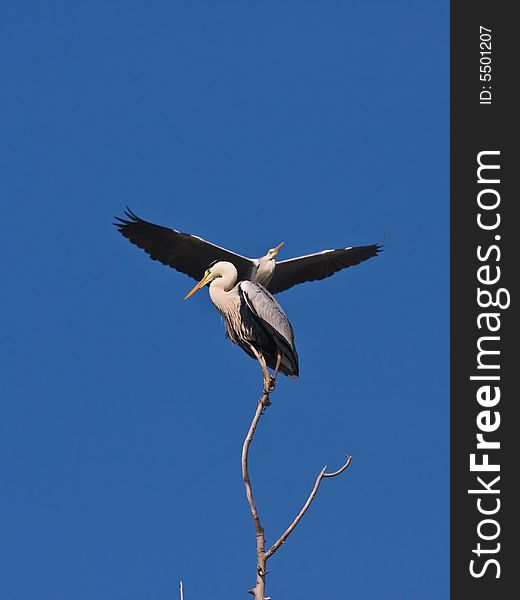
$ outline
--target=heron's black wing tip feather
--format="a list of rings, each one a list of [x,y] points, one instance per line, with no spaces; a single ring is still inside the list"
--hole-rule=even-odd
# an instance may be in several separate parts
[[[122,228],[131,224],[132,224],[132,222],[128,220],[118,216],[114,216],[114,220],[115,218],[117,222],[114,222],[113,225],[119,228]]]
[[[135,243],[133,238],[136,233],[140,231],[138,228],[149,228],[165,229],[160,226],[154,225],[140,218],[126,205],[123,211],[124,217],[115,216],[116,222],[112,224],[117,228],[119,232],[133,243]]]
[[[141,221],[143,221],[129,208],[127,204],[124,211],[125,215],[131,219],[133,223],[137,223]]]

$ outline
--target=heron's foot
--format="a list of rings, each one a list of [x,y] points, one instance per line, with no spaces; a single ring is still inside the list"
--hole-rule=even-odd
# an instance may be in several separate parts
[[[269,376],[264,378],[263,384],[263,391],[264,395],[268,395],[273,391],[275,386],[273,383],[273,378]]]
[[[275,386],[273,385],[272,384],[270,380],[269,382],[264,384],[264,387],[263,394],[268,396],[274,389]]]
[[[266,390],[268,393],[273,392],[276,386],[276,377],[270,377],[266,387]]]
[[[271,402],[269,396],[269,392],[268,392],[264,390],[263,396],[260,398],[259,403],[263,405],[263,411],[261,412],[264,412],[267,407],[271,405]]]

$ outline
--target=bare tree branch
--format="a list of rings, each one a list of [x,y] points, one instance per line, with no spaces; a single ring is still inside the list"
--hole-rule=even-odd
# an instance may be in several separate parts
[[[327,465],[320,471],[309,497],[296,517],[287,529],[266,553],[265,548],[265,534],[255,502],[249,474],[248,461],[249,449],[262,414],[271,403],[269,397],[269,392],[265,390],[265,377],[264,380],[264,392],[258,404],[256,411],[243,444],[242,453],[242,472],[246,493],[252,516],[255,529],[257,546],[257,566],[256,585],[250,592],[256,600],[271,600],[265,597],[265,587],[267,571],[266,566],[267,561],[283,544],[298,524],[308,509],[317,493],[322,479],[326,477],[336,477],[348,468],[352,458],[347,455],[344,466],[332,473],[326,473]]]
[[[266,407],[270,404],[268,393],[264,393],[258,404],[256,411],[243,445],[242,454],[242,472],[247,498],[251,511],[255,528],[257,544],[257,569],[256,584],[254,589],[249,591],[254,595],[255,600],[264,600],[266,568],[265,543],[265,535],[254,499],[248,468],[248,457],[249,447],[252,441],[257,425]]]
[[[327,465],[322,469],[317,478],[313,488],[307,500],[296,517],[288,528],[265,554],[265,560],[269,559],[283,544],[302,518],[312,502],[318,491],[321,481],[325,477],[335,477],[339,475],[348,468],[351,461],[351,457],[347,455],[345,464],[338,470],[332,473],[326,473]]]
[[[346,455],[346,461],[344,465],[341,468],[336,471],[332,473],[328,473],[324,472],[322,477],[335,477],[339,475],[348,468],[349,465],[351,461],[351,457],[348,455]],[[325,466],[324,470],[327,468]]]
[[[180,586],[179,584],[180,594],[180,600],[184,600],[183,585],[183,583],[181,579],[180,582]]]

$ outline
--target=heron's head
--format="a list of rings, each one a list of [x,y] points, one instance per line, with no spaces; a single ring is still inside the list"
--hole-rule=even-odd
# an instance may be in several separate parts
[[[211,284],[215,279],[223,278],[224,287],[232,286],[236,281],[238,274],[235,267],[232,263],[225,261],[215,261],[209,265],[205,272],[203,277],[197,285],[186,295],[185,300],[192,296],[196,292],[207,284]]]
[[[284,242],[281,242],[280,244],[273,248],[268,250],[267,255],[266,255],[269,260],[274,260],[276,257],[278,253],[284,244]]]

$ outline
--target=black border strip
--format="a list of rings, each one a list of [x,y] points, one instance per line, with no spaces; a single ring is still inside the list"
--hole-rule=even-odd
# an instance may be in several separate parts
[[[515,345],[518,321],[513,322],[518,292],[519,269],[517,264],[515,209],[520,203],[520,192],[513,188],[520,166],[518,123],[519,103],[513,87],[519,78],[515,57],[520,56],[516,40],[519,36],[512,12],[515,3],[500,1],[453,1],[451,6],[451,398],[451,599],[498,600],[513,597],[520,568],[516,566],[517,545],[513,531],[520,503],[516,482],[518,467],[513,461],[520,453],[514,439],[520,439],[520,424],[516,426],[516,407],[520,400],[515,376],[520,367],[516,365],[518,352]],[[509,308],[478,306],[478,287],[489,291],[496,299],[500,288],[506,289],[512,298]],[[485,441],[500,441],[500,449],[477,449],[478,418],[482,427],[491,429],[496,426],[498,417],[499,412],[500,423],[496,430],[483,433]],[[470,471],[470,455],[475,453],[475,463],[482,463],[486,453],[490,464],[500,465],[500,471]],[[501,154],[481,154],[482,163],[500,165],[500,170],[483,169],[478,183],[478,153],[495,150]],[[486,44],[481,49],[480,26],[491,30],[491,55],[485,54]],[[500,387],[500,401],[493,407],[485,405],[487,384],[495,396],[495,387]],[[481,348],[497,350],[501,353],[481,355],[481,365],[499,365],[499,369],[478,368],[478,338]],[[480,197],[481,203],[491,205],[493,198],[501,199],[496,209],[481,209],[478,204],[479,193],[487,189]],[[484,224],[493,224],[500,213],[500,224],[494,229],[484,230],[477,221],[479,211]],[[490,312],[499,314],[500,330],[490,333],[488,325],[498,326],[497,318],[478,316]],[[480,271],[481,279],[494,279],[500,267],[500,280],[495,284],[478,282],[478,269],[488,267]],[[471,376],[491,376],[499,376],[500,380],[470,380]],[[491,78],[482,77],[489,69],[479,69],[489,63],[485,56],[490,56]],[[484,515],[478,509],[492,511],[500,504],[497,514]],[[485,335],[497,335],[500,340],[482,340]],[[500,304],[506,305],[507,294],[502,291]],[[481,539],[478,534],[493,538],[499,527],[500,531],[495,539]],[[488,494],[477,476],[491,488]],[[480,104],[489,99],[490,94],[480,92],[491,92],[491,104]],[[480,388],[483,404],[479,404],[477,397]],[[487,295],[483,293],[480,304],[485,304]],[[471,559],[474,573],[481,577],[470,575]],[[498,475],[501,480],[490,485]],[[467,490],[483,490],[472,494]],[[492,183],[497,177],[501,183]]]

